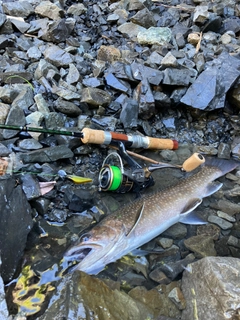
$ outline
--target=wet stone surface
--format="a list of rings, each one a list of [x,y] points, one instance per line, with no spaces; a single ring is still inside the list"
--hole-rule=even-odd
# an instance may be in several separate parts
[[[80,3],[69,0],[55,1],[0,1],[0,124],[79,132],[85,128],[148,136],[165,139],[175,139],[180,143],[177,150],[132,150],[157,161],[180,165],[195,152],[221,159],[240,159],[239,117],[240,97],[240,8],[237,1],[174,1],[164,2],[132,0],[122,1],[84,1]],[[79,137],[33,132],[26,133],[14,130],[0,129],[0,256],[0,319],[85,319],[116,320],[131,319],[186,320],[191,319],[208,320],[238,319],[240,306],[237,291],[239,287],[240,231],[240,167],[220,179],[223,184],[221,189],[203,201],[195,211],[208,223],[200,226],[177,223],[140,248],[148,252],[143,256],[127,256],[109,265],[95,277],[82,272],[62,273],[62,257],[68,248],[106,216],[137,198],[135,193],[99,192],[99,172],[110,149],[105,145],[83,143]],[[174,167],[153,171],[154,185],[141,191],[141,196],[173,185],[190,175]],[[90,183],[78,184],[80,177],[93,179]],[[149,166],[148,162],[133,158],[143,166]],[[208,292],[208,287],[213,287],[215,292]]]

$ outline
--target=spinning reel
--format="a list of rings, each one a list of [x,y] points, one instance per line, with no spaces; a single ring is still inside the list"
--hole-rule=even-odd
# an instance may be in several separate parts
[[[120,141],[115,141],[114,145],[118,148],[118,152],[113,152],[108,155],[103,162],[102,167],[99,173],[99,191],[113,191],[119,193],[126,193],[130,191],[138,193],[142,190],[149,187],[154,185],[154,181],[151,173],[156,170],[163,168],[177,168],[188,172],[193,170],[206,161],[200,153],[195,153],[189,158],[184,162],[182,166],[159,162],[153,160],[145,157],[140,157],[143,158],[154,163],[147,167],[143,167],[135,160],[128,154],[133,152],[126,151],[124,143]]]
[[[114,191],[120,193],[126,193],[130,191],[137,192],[153,185],[154,181],[148,168],[144,168],[137,162],[127,153],[123,142],[117,142],[118,148],[118,152],[113,152],[108,155],[105,159],[102,167],[99,174],[99,191]],[[126,165],[123,165],[125,161]]]

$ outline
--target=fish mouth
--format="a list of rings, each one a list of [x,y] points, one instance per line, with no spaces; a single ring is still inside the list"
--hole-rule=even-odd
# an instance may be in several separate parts
[[[68,268],[67,266],[68,271],[72,272],[79,268],[79,266],[88,256],[88,258],[93,255],[96,250],[102,248],[102,246],[94,243],[89,243],[91,244],[83,244],[77,245],[69,249],[64,255],[64,259],[68,264]]]

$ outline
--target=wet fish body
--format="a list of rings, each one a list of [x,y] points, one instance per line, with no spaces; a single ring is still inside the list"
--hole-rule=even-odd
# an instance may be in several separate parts
[[[70,248],[65,255],[65,259],[80,261],[74,268],[85,272],[89,274],[97,274],[108,264],[115,261],[135,249],[141,246],[154,238],[176,223],[179,222],[190,224],[201,224],[205,222],[194,215],[193,210],[201,203],[204,198],[218,191],[223,184],[215,180],[236,168],[240,164],[236,161],[214,158],[212,159],[207,159],[200,171],[190,177],[180,180],[178,184],[167,189],[150,194],[136,200],[113,213],[105,218],[81,239],[80,243]]]

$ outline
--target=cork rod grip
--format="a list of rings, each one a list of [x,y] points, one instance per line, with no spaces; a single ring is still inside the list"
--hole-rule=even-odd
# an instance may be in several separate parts
[[[149,141],[148,149],[163,149],[161,150],[168,149],[173,150],[178,149],[178,142],[176,140],[166,139],[156,138],[148,137]]]
[[[87,128],[85,128],[82,130],[83,136],[83,138],[81,139],[84,144],[88,143],[99,144],[103,144],[105,140],[105,132],[102,130],[95,130]]]
[[[200,165],[205,162],[205,158],[199,153],[195,153],[183,163],[182,168],[184,171],[189,172],[195,169]]]

